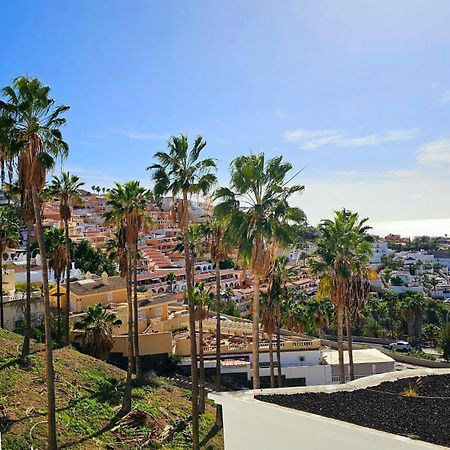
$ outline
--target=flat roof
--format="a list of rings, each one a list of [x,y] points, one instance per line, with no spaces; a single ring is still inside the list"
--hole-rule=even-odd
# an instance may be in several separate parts
[[[395,362],[392,358],[387,355],[376,349],[358,349],[353,351],[353,357],[354,363],[372,363],[391,362]],[[322,356],[329,365],[335,365],[339,364],[338,350],[326,350],[322,352]],[[344,364],[348,364],[349,360],[348,351],[344,351]]]

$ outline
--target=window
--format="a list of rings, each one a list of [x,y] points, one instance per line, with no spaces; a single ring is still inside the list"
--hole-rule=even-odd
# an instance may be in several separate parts
[[[304,362],[305,361],[305,357],[304,356],[300,356],[299,359],[300,362]]]
[[[113,294],[112,292],[108,292],[108,302],[112,302],[113,300]]]
[[[162,316],[163,309],[161,308],[163,307],[159,307],[155,309],[155,316],[158,317]]]

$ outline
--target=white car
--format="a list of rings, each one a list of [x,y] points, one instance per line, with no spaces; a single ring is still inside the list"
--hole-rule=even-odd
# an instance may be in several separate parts
[[[410,343],[406,341],[398,341],[390,344],[389,345],[389,349],[402,352],[407,352],[413,349]]]
[[[219,317],[221,321],[228,322],[232,322],[232,320],[225,316],[221,315]],[[218,317],[214,316],[213,319],[215,319]]]

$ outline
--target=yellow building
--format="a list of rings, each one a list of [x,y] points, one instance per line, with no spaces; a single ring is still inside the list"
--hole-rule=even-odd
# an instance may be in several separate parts
[[[100,303],[105,306],[115,303],[127,302],[127,296],[126,283],[125,279],[118,276],[109,276],[104,272],[101,277],[96,277],[88,275],[85,279],[76,281],[70,283],[70,311],[73,313],[80,313],[86,310],[87,307]],[[56,307],[57,302],[56,287],[50,290],[50,299],[52,307]],[[66,300],[65,289],[65,285],[60,286],[61,307],[64,308]]]

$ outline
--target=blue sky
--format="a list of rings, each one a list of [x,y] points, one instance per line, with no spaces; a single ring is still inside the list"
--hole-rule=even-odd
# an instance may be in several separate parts
[[[151,183],[146,168],[156,150],[164,149],[167,136],[183,132],[191,136],[202,134],[208,142],[208,153],[218,159],[220,183],[226,184],[228,164],[237,154],[263,150],[270,156],[282,154],[303,172],[297,179],[306,185],[305,193],[294,202],[303,207],[313,224],[342,206],[354,209],[376,222],[448,218],[450,207],[450,9],[449,1],[389,0],[307,0],[148,1],[29,1],[2,1],[0,84],[5,85],[20,73],[36,76],[52,87],[55,99],[71,105],[65,135],[72,151],[64,167],[79,174],[89,185],[109,186],[115,180],[140,179],[147,184]]]

